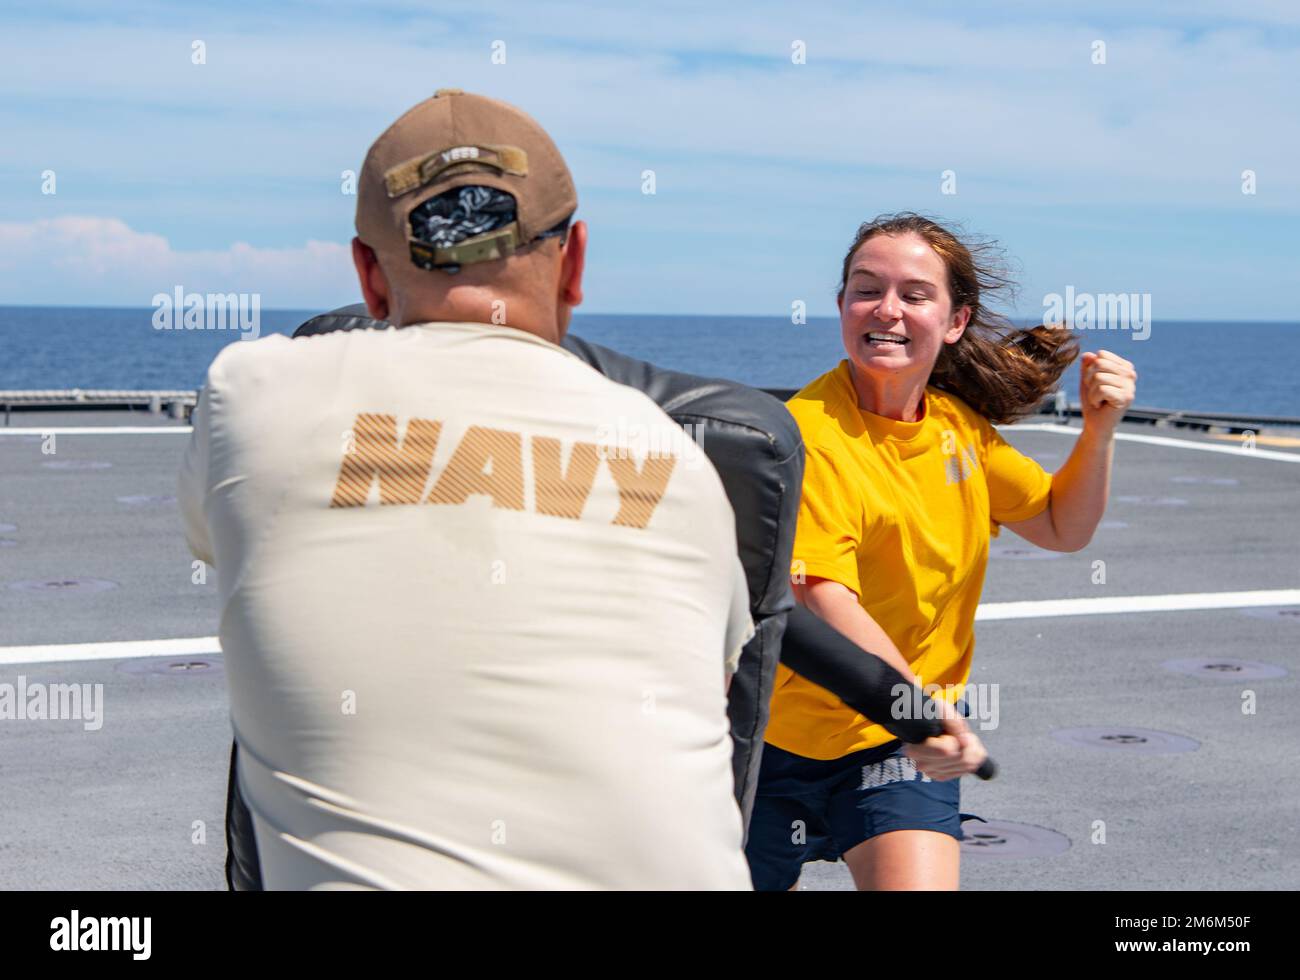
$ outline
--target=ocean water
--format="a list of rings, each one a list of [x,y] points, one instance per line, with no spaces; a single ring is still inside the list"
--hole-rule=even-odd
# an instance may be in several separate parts
[[[191,389],[201,385],[207,365],[226,343],[241,342],[238,332],[222,330],[157,330],[152,324],[154,310],[0,306],[0,389]],[[1300,417],[1300,323],[1154,322],[1145,340],[1122,330],[1078,330],[1084,350],[1108,349],[1134,362],[1139,374],[1137,406]],[[834,366],[843,356],[837,319],[815,318],[796,326],[784,317],[578,315],[571,330],[582,337],[663,366],[708,376],[724,377],[761,387],[797,388]],[[261,334],[289,333],[317,311],[261,311]],[[1078,399],[1078,368],[1072,368],[1062,382],[1072,402]]]

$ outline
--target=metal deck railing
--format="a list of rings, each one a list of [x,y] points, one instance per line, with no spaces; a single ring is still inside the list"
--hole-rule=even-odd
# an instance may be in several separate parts
[[[4,425],[9,426],[12,411],[51,410],[142,410],[180,420],[187,420],[197,400],[198,392],[194,390],[141,390],[0,390],[0,408],[4,415]],[[1190,428],[1214,432],[1239,433],[1267,426],[1300,426],[1300,418],[1294,417],[1134,407],[1125,412],[1124,421],[1146,423],[1161,427]],[[1038,415],[1053,415],[1062,420],[1081,417],[1081,407],[1076,403],[1067,404],[1055,397],[1049,397],[1038,406]],[[763,388],[766,392],[784,401],[794,395],[797,388]]]
[[[11,411],[40,410],[145,410],[155,414],[167,413],[171,418],[186,419],[197,401],[197,390],[150,390],[46,389],[42,390],[12,390],[0,391],[0,407],[4,414],[4,425],[9,426]]]

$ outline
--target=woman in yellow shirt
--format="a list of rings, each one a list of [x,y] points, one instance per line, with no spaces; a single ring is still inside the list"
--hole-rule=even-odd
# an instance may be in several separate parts
[[[1115,427],[1134,397],[1136,374],[1129,362],[1107,351],[1083,354],[1080,391],[1084,428],[1067,462],[1052,476],[1007,443],[993,427],[1032,412],[1077,354],[1077,342],[1064,329],[1019,330],[987,309],[988,295],[1009,283],[989,260],[990,246],[964,244],[936,222],[906,212],[862,225],[844,261],[838,299],[846,360],[805,387],[788,404],[806,443],[806,469],[791,570],[797,599],[843,633],[924,685],[941,685],[940,699],[954,703],[967,683],[974,644],[973,624],[987,561],[989,539],[1003,524],[1040,547],[1071,552],[1087,545],[1105,509]],[[859,889],[957,888],[959,875],[959,780],[929,779],[912,761],[930,762],[934,749],[908,748],[825,690],[779,667],[747,850],[756,889],[793,888],[803,861],[844,857]],[[984,756],[977,738],[953,735],[942,773],[973,772]]]

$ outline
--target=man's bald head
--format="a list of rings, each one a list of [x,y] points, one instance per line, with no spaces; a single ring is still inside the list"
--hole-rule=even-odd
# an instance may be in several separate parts
[[[571,176],[557,148],[542,128],[521,110],[495,100],[446,88],[408,111],[378,138],[367,155],[358,183],[357,232],[352,251],[370,313],[399,325],[436,320],[460,320],[510,325],[558,343],[566,330],[572,307],[579,303],[587,231],[581,222],[566,228],[578,203]]]

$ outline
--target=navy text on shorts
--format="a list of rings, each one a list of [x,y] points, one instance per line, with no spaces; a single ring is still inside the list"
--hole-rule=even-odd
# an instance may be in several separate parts
[[[883,833],[900,830],[930,830],[962,839],[960,804],[960,780],[933,781],[920,772],[902,752],[902,743],[897,740],[834,760],[811,759],[764,744],[758,788],[746,848],[755,890],[787,890],[798,880],[803,862],[818,860],[834,861],[857,844]]]

